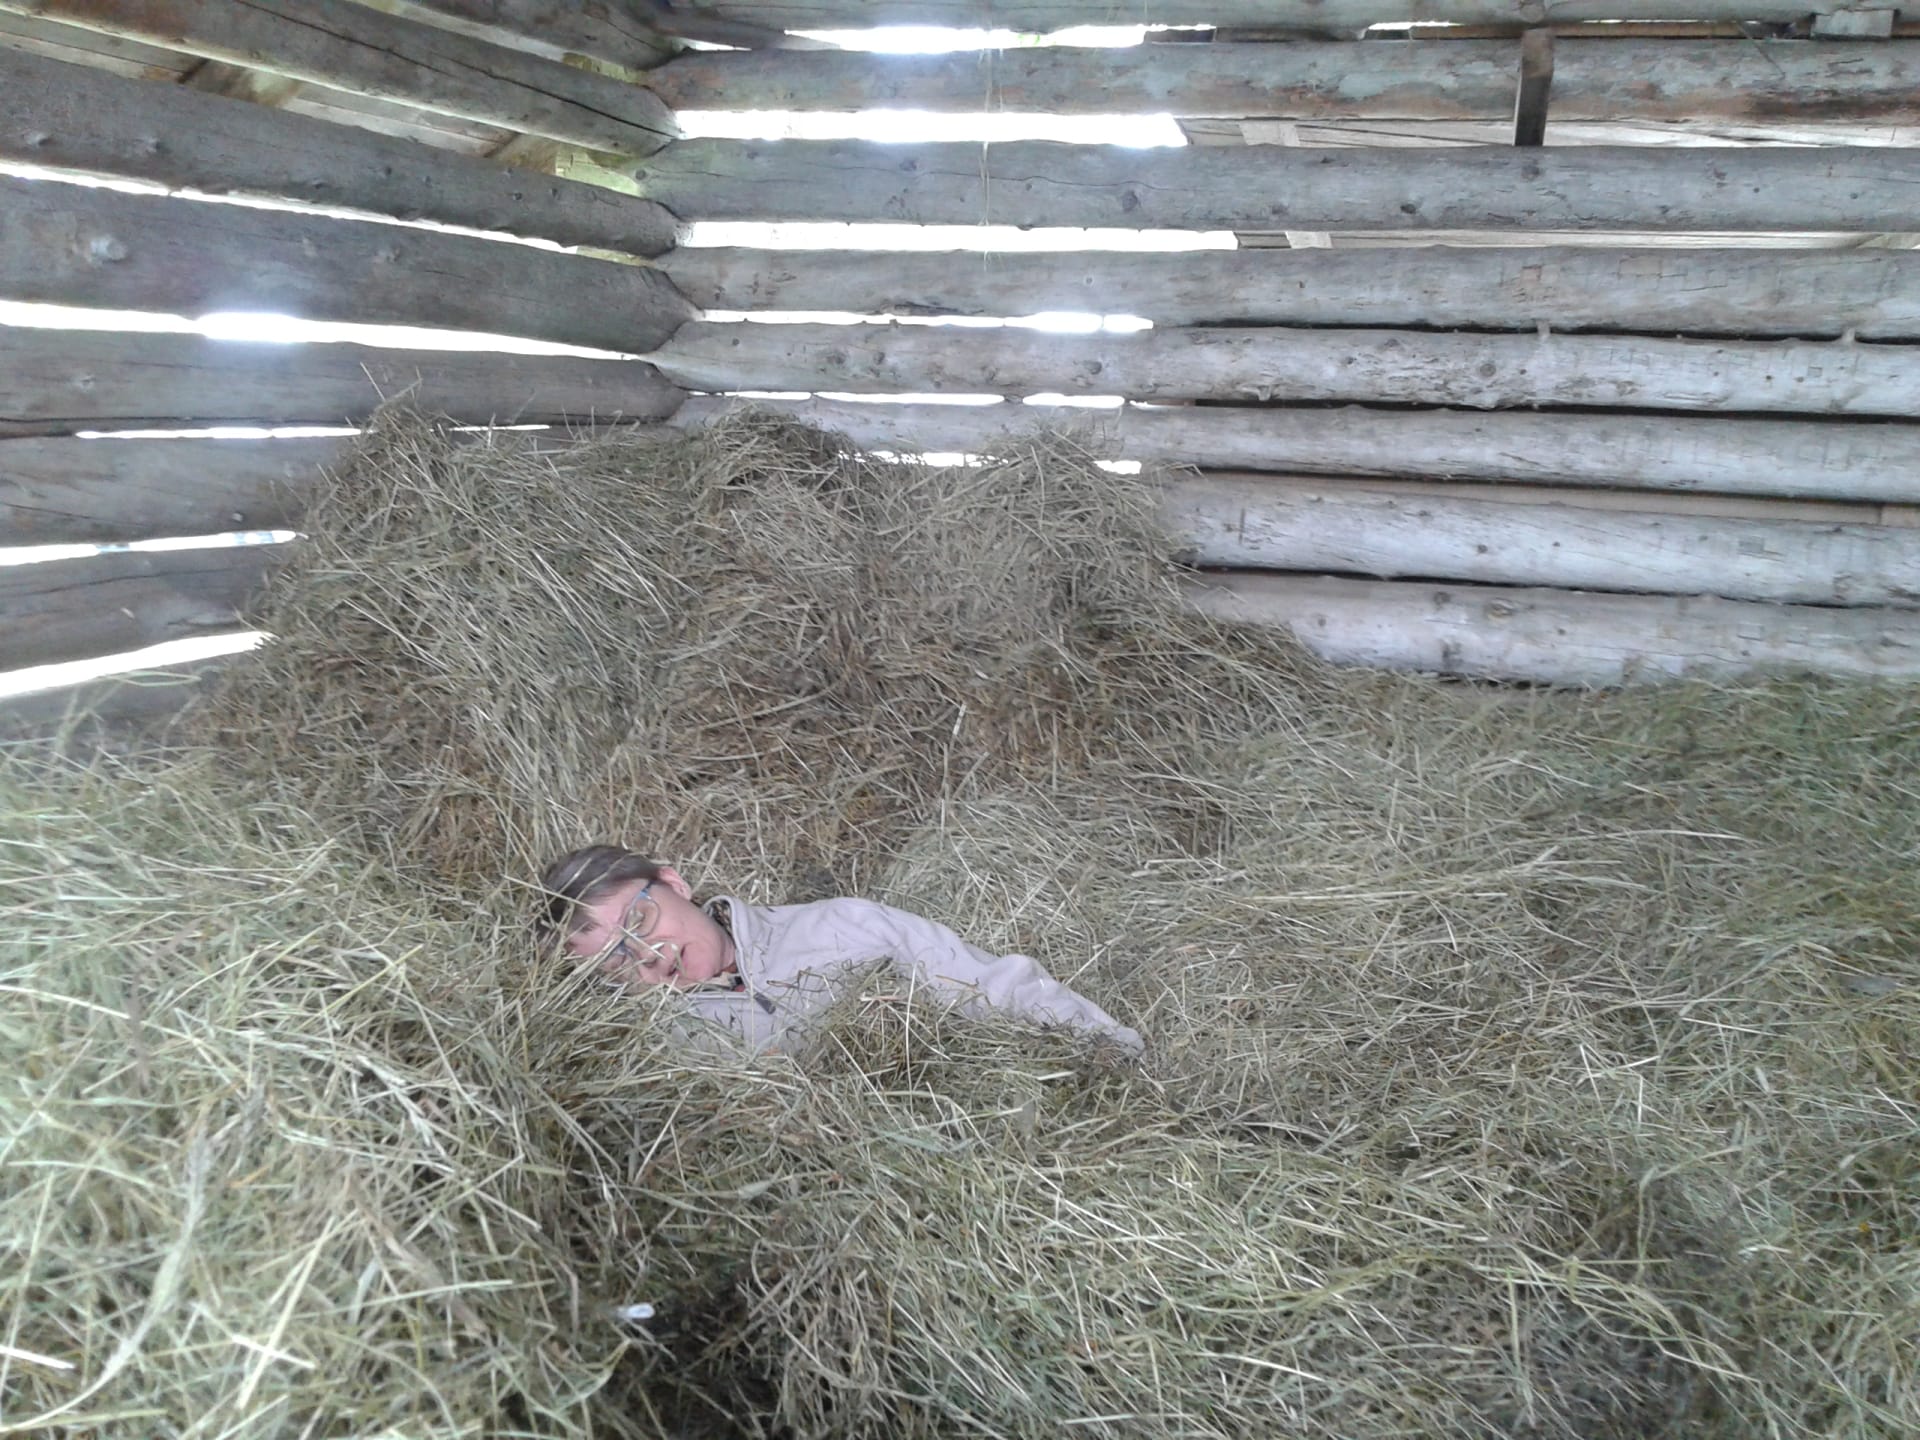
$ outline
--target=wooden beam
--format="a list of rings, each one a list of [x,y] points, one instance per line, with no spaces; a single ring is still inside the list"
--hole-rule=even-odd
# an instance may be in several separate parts
[[[294,528],[325,466],[339,454],[343,441],[328,438],[119,440],[56,437],[0,440],[0,546],[127,542],[179,535]]]
[[[118,653],[168,641],[241,629],[240,610],[273,566],[287,555],[286,545],[249,545],[191,550],[111,553],[80,559],[0,567],[0,610],[8,619],[0,631],[0,671]]]
[[[1249,573],[1203,577],[1188,587],[1189,603],[1215,618],[1287,629],[1309,650],[1336,663],[1563,686],[1602,687],[1686,678],[1723,680],[1760,673],[1815,673],[1853,678],[1920,679],[1920,614],[1910,610],[1784,606],[1709,597],[1607,595],[1566,591]]]
[[[707,248],[680,249],[662,265],[692,303],[709,309],[1008,317],[1055,311],[1124,311],[1166,326],[1225,322],[1314,326],[1397,326],[1531,330],[1544,321],[1557,330],[1602,329],[1696,334],[1837,336],[1849,330],[1872,339],[1920,339],[1920,252],[1845,250],[1780,253],[1761,249],[1663,250],[1561,246],[1504,249],[1447,247],[1300,252],[1275,248],[1168,255],[1084,251],[1055,254],[919,254]]]
[[[1920,151],[1864,148],[1668,149],[1600,146],[1522,151],[1487,147],[1440,150],[1297,150],[1269,145],[1140,150],[1050,143],[888,145],[868,142],[688,140],[659,151],[639,172],[642,191],[686,219],[811,220],[1249,230],[1307,229],[1655,231],[1906,230],[1920,205]]]
[[[1920,606],[1920,531],[1870,525],[1661,515],[1454,497],[1438,489],[1420,496],[1373,491],[1356,482],[1176,476],[1169,483],[1162,511],[1190,563],[1211,567],[1345,573],[1384,578],[1413,577],[1610,591],[1716,595],[1753,600],[1839,605]]]
[[[675,54],[675,47],[622,0],[406,0],[406,9],[432,13],[436,22],[504,44],[512,44],[554,57],[572,53],[630,70],[647,70]]]
[[[1178,117],[1499,121],[1512,117],[1517,49],[1513,40],[1447,43],[1371,42],[1358,52],[1348,43],[1145,45],[1130,48],[1036,47],[930,56],[875,55],[858,52],[687,52],[646,76],[646,83],[676,110],[768,109],[842,112],[896,106],[947,112],[1119,113],[1166,112]],[[1551,112],[1556,122],[1629,120],[1790,122],[1853,119],[1885,125],[1920,123],[1920,43],[1822,43],[1734,39],[1677,41],[1558,40],[1555,49]]]
[[[657,419],[673,413],[683,394],[640,361],[387,349],[341,344],[245,344],[181,336],[0,328],[0,434],[62,434],[84,429],[258,425],[338,424],[363,420],[383,401],[406,398],[414,407],[464,423],[581,423]]]
[[[222,310],[287,312],[302,318],[509,334],[635,353],[660,344],[694,312],[661,272],[651,268],[396,225],[344,220],[0,176],[0,293],[9,299],[192,316]]]
[[[1000,28],[1043,33],[1070,26],[1159,24],[1263,27],[1297,32],[1356,35],[1370,25],[1417,20],[1523,28],[1544,23],[1586,20],[1701,20],[1798,21],[1810,12],[1844,8],[1832,0],[1290,0],[1039,0],[679,0],[676,8],[690,14],[742,20],[783,29],[810,30],[904,24]]]
[[[1522,38],[1520,68],[1514,111],[1514,146],[1524,148],[1538,148],[1544,144],[1550,95],[1555,73],[1554,35],[1549,27],[1535,27],[1526,31]]]
[[[765,391],[1115,395],[1154,401],[1202,399],[1417,404],[1493,409],[1556,406],[1866,415],[1908,418],[1920,413],[1920,352],[1910,347],[1811,341],[1708,341],[1631,336],[1443,334],[1398,330],[1229,328],[1165,329],[1126,335],[1066,336],[1013,327],[985,329],[905,325],[783,324],[693,322],[648,356],[674,382],[697,392]]]
[[[210,193],[286,199],[407,220],[420,219],[649,256],[672,247],[677,229],[673,217],[658,205],[596,186],[521,172],[507,172],[478,161],[296,115],[163,85],[131,81],[104,72],[12,51],[0,51],[0,159],[91,175],[126,178]]]
[[[1211,470],[1198,472],[1213,481],[1254,485],[1277,483],[1345,493],[1349,491],[1424,499],[1474,500],[1517,505],[1543,505],[1585,510],[1618,511],[1683,520],[1699,518],[1790,521],[1863,526],[1892,525],[1913,528],[1907,517],[1912,508],[1868,502],[1818,500],[1757,496],[1733,496],[1695,492],[1442,480],[1434,481],[1371,477],[1291,475],[1247,471]]]
[[[1204,468],[1676,490],[1905,504],[1920,502],[1920,425],[1731,418],[1513,412],[1401,411],[1360,408],[1128,407],[1118,411],[1044,408],[1013,404],[978,406],[755,400],[750,405],[838,431],[860,448],[905,452],[1009,453],[1047,424],[1066,429],[1110,457]],[[698,425],[742,402],[694,396],[674,417],[675,425]]]
[[[135,672],[56,688],[0,697],[0,744],[55,741],[64,754],[80,758],[103,750],[119,752],[161,736],[190,700],[231,660],[228,656],[163,669]]]
[[[651,92],[597,74],[341,0],[55,0],[0,0],[0,8],[157,44],[227,63],[385,100],[402,101],[428,111],[542,135],[600,151],[643,157],[677,134],[670,112]]]

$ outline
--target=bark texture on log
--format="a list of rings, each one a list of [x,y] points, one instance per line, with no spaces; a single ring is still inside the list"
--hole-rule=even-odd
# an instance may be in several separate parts
[[[1442,493],[1414,496],[1369,491],[1361,485],[1204,477],[1173,479],[1163,504],[1168,528],[1198,565],[1449,580],[1662,594],[1706,594],[1761,601],[1864,606],[1920,606],[1920,532],[1892,527],[1657,515],[1455,498]]]
[[[1157,330],[1130,335],[1060,336],[1019,328],[694,322],[649,356],[668,378],[691,390],[728,391],[1118,395],[1137,400],[1221,399],[1415,404],[1497,409],[1531,406],[1712,410],[1909,417],[1920,413],[1920,348],[1813,341],[1725,342],[1620,336],[1443,334],[1382,330],[1231,328]]]
[[[1759,673],[1812,673],[1858,678],[1920,678],[1920,614],[1910,611],[1771,605],[1709,597],[1603,595],[1569,591],[1259,574],[1205,576],[1187,588],[1191,604],[1216,618],[1286,628],[1308,649],[1336,663],[1565,686],[1602,687],[1686,678],[1727,679]]]
[[[49,168],[224,194],[291,200],[407,220],[420,219],[644,255],[660,254],[675,244],[678,223],[661,206],[604,188],[492,165],[418,144],[172,86],[132,81],[94,69],[0,49],[0,159]]]
[[[890,404],[816,400],[740,402],[694,396],[675,416],[676,425],[698,425],[738,403],[793,416],[841,433],[858,447],[903,452],[1005,453],[1050,424],[1078,436],[1104,456],[1204,468],[1676,490],[1904,504],[1920,503],[1920,425],[1666,416],[1398,411],[1351,407],[1289,410],[1216,407],[1128,408],[1116,411],[1001,404],[986,406]]]
[[[16,300],[189,315],[228,310],[283,312],[308,319],[502,333],[625,352],[642,352],[665,341],[694,311],[659,270],[524,246],[373,222],[344,221],[240,206],[121,194],[110,190],[0,176],[0,292]]]
[[[286,557],[285,545],[248,545],[180,551],[107,553],[89,558],[0,567],[0,610],[8,619],[0,631],[0,671],[120,653],[168,641],[240,629],[240,611],[274,565]]]
[[[647,90],[554,61],[340,0],[139,0],[0,0],[0,8],[180,50],[203,57],[438,113],[544,136],[587,148],[633,156],[648,155],[679,133],[666,106]]]
[[[710,248],[680,249],[662,265],[693,304],[712,309],[1015,317],[1054,311],[1126,313],[1164,325],[1223,323],[1328,326],[1411,325],[1450,328],[1648,331],[1663,334],[1838,336],[1849,330],[1871,339],[1920,339],[1920,252],[1888,250],[1643,249],[1560,246],[1505,249],[1436,247],[1364,251],[1262,249],[1143,255],[1089,251],[1054,254],[891,254]]]
[[[120,335],[99,332],[0,329],[0,433],[53,435],[84,429],[226,424],[323,425],[360,422],[384,401],[403,400],[416,408],[464,423],[580,423],[660,419],[674,412],[684,395],[639,361],[386,349],[340,344],[273,345],[228,342],[170,335]]]
[[[1128,48],[1032,47],[926,56],[875,55],[858,52],[690,52],[649,73],[646,83],[675,109],[845,111],[895,106],[958,113],[983,111],[1108,114],[1169,113],[1180,118],[1285,116],[1291,119],[1511,120],[1514,105],[1516,46],[1511,40],[1438,43],[1263,43],[1151,44]],[[1554,121],[1828,121],[1851,117],[1887,125],[1920,123],[1920,42],[1826,42],[1711,40],[1559,40],[1555,49],[1550,115]]]
[[[293,528],[325,466],[341,454],[342,440],[321,438],[257,439],[102,440],[51,437],[0,440],[0,546],[125,542],[173,536]]]
[[[1661,148],[1609,146],[1516,150],[1511,148],[1307,150],[1272,145],[1139,150],[1042,142],[895,145],[848,141],[742,141],[702,139],[676,142],[649,159],[637,174],[644,192],[684,219],[810,220],[1232,230],[1523,230],[1656,232],[1907,231],[1920,213],[1920,151],[1888,148]]]

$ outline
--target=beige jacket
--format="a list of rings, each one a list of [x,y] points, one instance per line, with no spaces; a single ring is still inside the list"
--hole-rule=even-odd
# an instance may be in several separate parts
[[[1020,955],[993,956],[967,943],[945,925],[871,901],[847,897],[802,905],[760,907],[721,897],[730,918],[743,988],[704,987],[688,993],[689,1004],[703,1017],[726,1027],[755,1050],[788,1049],[836,993],[836,980],[875,961],[888,960],[909,984],[925,985],[954,998],[969,1014],[998,1009],[1048,1024],[1070,1025],[1109,1037],[1137,1055],[1145,1048],[1141,1037],[1088,1000],[1048,976],[1034,960]]]

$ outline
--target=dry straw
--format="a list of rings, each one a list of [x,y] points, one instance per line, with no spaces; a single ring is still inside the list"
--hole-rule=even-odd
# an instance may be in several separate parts
[[[392,421],[341,478],[267,618],[280,637],[200,720],[209,748],[71,775],[15,762],[0,788],[7,1174],[0,1287],[0,1431],[121,1435],[1482,1436],[1900,1437],[1920,1431],[1920,916],[1920,704],[1911,690],[1800,683],[1581,697],[1326,672],[1276,642],[1184,616],[1151,532],[1151,493],[1051,441],[1008,464],[962,472],[855,463],[824,437],[752,420],[681,440],[623,439],[549,452]],[[947,918],[982,943],[1029,952],[1150,1036],[1145,1065],[1116,1067],[1069,1036],[945,1016],[883,973],[856,986],[808,1053],[758,1060],[687,1053],[658,1009],[526,963],[521,876],[558,846],[617,836],[654,846],[764,900],[853,887]]]

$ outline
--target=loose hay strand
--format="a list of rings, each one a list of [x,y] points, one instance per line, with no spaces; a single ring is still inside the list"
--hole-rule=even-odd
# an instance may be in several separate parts
[[[5,1195],[0,1195],[0,1425],[134,1435],[1229,1436],[1905,1436],[1920,1428],[1920,916],[1920,708],[1911,689],[1798,681],[1581,697],[1327,671],[1278,641],[1187,616],[1151,523],[1152,483],[1109,476],[1064,442],[975,473],[872,464],[822,435],[754,419],[693,437],[625,436],[558,449],[500,435],[469,443],[390,416],[311,517],[308,549],[269,607],[275,643],[239,664],[193,749],[69,773],[17,756],[0,770]],[[659,1003],[529,966],[526,877],[557,848],[625,837],[762,900],[858,890],[937,916],[985,946],[1028,953],[1149,1035],[1147,1062],[1118,1068],[1068,1035],[945,1014],[882,971],[863,977],[806,1053],[757,1059],[688,1052]],[[645,1301],[656,1318],[623,1328],[613,1308]]]

